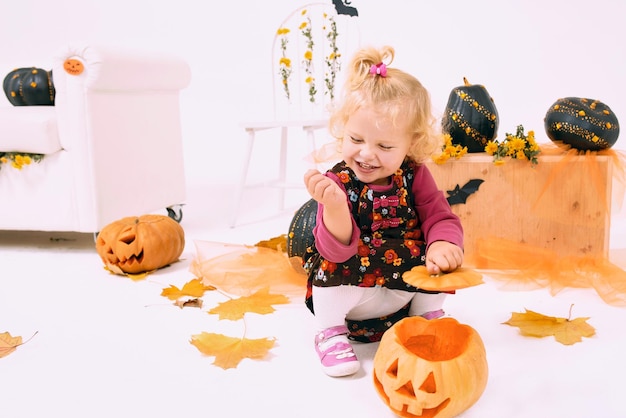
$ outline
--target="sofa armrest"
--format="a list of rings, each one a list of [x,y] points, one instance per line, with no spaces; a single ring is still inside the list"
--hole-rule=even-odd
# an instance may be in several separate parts
[[[116,91],[123,90],[130,91],[153,90],[179,90],[186,87],[190,83],[191,72],[187,63],[178,57],[170,55],[154,52],[137,51],[108,46],[74,46],[67,47],[56,55],[53,64],[53,73],[57,90],[64,87],[63,82],[57,87],[57,79],[64,77],[68,78],[79,79],[85,89],[104,91]],[[64,63],[69,59],[79,60],[83,65],[83,71],[79,74],[71,74],[65,70]]]
[[[155,210],[182,203],[185,197],[185,186],[180,104],[180,91],[189,84],[191,77],[190,68],[184,60],[168,54],[143,52],[100,46],[70,47],[56,58],[53,68],[53,77],[56,91],[55,104],[61,146],[71,164],[73,187],[77,205],[88,206],[77,208],[76,212],[89,215],[91,219],[80,219],[82,230],[92,225],[101,226],[119,217],[144,213],[148,207]],[[65,71],[63,63],[68,59],[79,60],[83,71]]]

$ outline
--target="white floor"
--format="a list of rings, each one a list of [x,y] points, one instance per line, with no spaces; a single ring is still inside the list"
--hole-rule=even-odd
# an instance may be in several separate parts
[[[191,191],[182,222],[188,242],[181,261],[138,282],[106,273],[94,249],[93,236],[81,234],[14,232],[0,231],[0,331],[31,340],[0,361],[0,418],[209,417],[394,417],[373,389],[372,362],[377,344],[355,346],[364,368],[355,376],[333,380],[322,373],[312,347],[313,321],[302,302],[276,306],[277,311],[269,315],[248,315],[245,324],[248,338],[275,337],[278,343],[265,361],[243,360],[236,369],[221,370],[189,343],[190,337],[204,331],[239,336],[244,326],[241,322],[220,321],[202,309],[172,307],[159,292],[171,284],[180,286],[194,277],[187,268],[195,255],[194,240],[251,244],[286,232],[291,217],[289,213],[262,221],[254,221],[273,207],[271,195],[252,213],[243,213],[239,228],[227,228],[228,209],[200,197],[216,197],[210,186]],[[498,290],[498,284],[487,276],[485,285],[460,291],[446,300],[446,314],[477,329],[485,344],[489,363],[489,382],[483,395],[474,406],[461,415],[466,418],[589,417],[615,418],[626,416],[624,397],[626,369],[626,309],[606,305],[590,290],[567,290],[553,297],[546,290],[513,292]],[[589,317],[598,334],[572,346],[563,346],[550,338],[536,339],[519,336],[518,329],[502,324],[513,313],[528,309],[555,316],[566,316],[573,303],[573,317]],[[623,216],[613,221],[611,239],[612,261],[626,269],[626,223]],[[205,296],[205,308],[223,300],[217,292]],[[304,202],[305,196],[295,196],[292,203]]]

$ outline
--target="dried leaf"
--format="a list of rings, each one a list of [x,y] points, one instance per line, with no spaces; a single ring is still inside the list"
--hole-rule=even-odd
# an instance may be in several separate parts
[[[0,333],[0,358],[4,357],[10,354],[15,351],[18,346],[22,344],[22,336],[12,337],[9,332]]]
[[[121,270],[118,266],[108,263],[103,268],[108,271],[112,274],[125,276],[129,278],[134,281],[139,281],[145,279],[148,275],[152,273],[157,270],[153,270],[135,274],[127,273]]]
[[[270,314],[276,310],[271,305],[280,304],[285,304],[289,303],[289,299],[283,295],[269,293],[269,288],[264,288],[249,296],[244,296],[221,303],[216,307],[210,310],[208,314],[218,314],[221,319],[238,320],[243,318],[246,313]]]
[[[162,290],[161,296],[167,297],[169,299],[174,301],[186,296],[198,298],[204,295],[205,291],[213,290],[217,289],[213,286],[208,286],[204,284],[202,280],[198,278],[195,278],[188,282],[183,285],[182,289],[180,289],[176,286],[170,285],[171,286]]]
[[[266,338],[258,339],[236,338],[219,334],[202,332],[201,334],[193,335],[190,342],[193,345],[201,352],[206,355],[215,357],[213,364],[224,369],[236,368],[243,358],[257,359],[261,359],[267,355],[270,349],[274,346],[275,340]]]
[[[572,320],[567,318],[562,318],[547,316],[526,309],[526,313],[513,313],[510,319],[503,324],[519,327],[522,335],[536,337],[554,336],[557,341],[565,345],[570,345],[582,341],[582,337],[590,337],[595,335],[595,329],[586,322],[588,318],[577,318]]]
[[[187,307],[198,308],[202,309],[203,303],[202,299],[198,298],[193,298],[191,299],[184,299],[176,300],[174,303],[175,306],[177,306],[181,309]]]
[[[443,273],[439,275],[431,275],[427,270],[425,265],[419,265],[404,273],[402,277],[405,282],[413,286],[424,290],[433,291],[452,291],[478,285],[484,283],[481,274],[468,268],[459,268],[449,273]]]
[[[287,244],[287,238],[286,234],[284,234],[279,236],[271,238],[268,240],[262,240],[255,244],[256,247],[262,247],[267,248],[281,252],[286,252]]]
[[[26,343],[32,339],[38,332],[37,330],[27,341],[23,341],[21,336],[14,337],[13,338],[9,332],[0,333],[0,358],[4,357],[10,354],[15,351],[17,347]]]

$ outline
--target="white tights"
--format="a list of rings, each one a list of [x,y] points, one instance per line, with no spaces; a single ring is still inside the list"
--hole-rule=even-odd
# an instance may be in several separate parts
[[[343,286],[321,287],[313,286],[313,305],[316,319],[320,330],[344,324],[346,319],[355,320],[362,320],[376,318],[397,312],[410,301],[409,316],[415,316],[440,309],[447,294],[443,293],[431,294],[390,289],[378,287]]]

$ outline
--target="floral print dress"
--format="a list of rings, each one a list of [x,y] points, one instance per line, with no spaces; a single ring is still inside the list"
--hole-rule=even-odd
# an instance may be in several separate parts
[[[425,264],[425,243],[411,192],[415,163],[407,159],[392,177],[390,188],[371,187],[359,181],[352,170],[343,162],[339,163],[330,170],[335,173],[345,187],[348,198],[351,204],[352,215],[360,229],[360,237],[356,254],[344,262],[336,263],[325,259],[316,251],[314,243],[308,250],[304,258],[304,266],[309,275],[306,302],[312,312],[312,286],[326,287],[344,285],[351,285],[365,287],[374,287],[378,286],[415,292],[420,290],[402,281],[402,274],[415,266]]]

